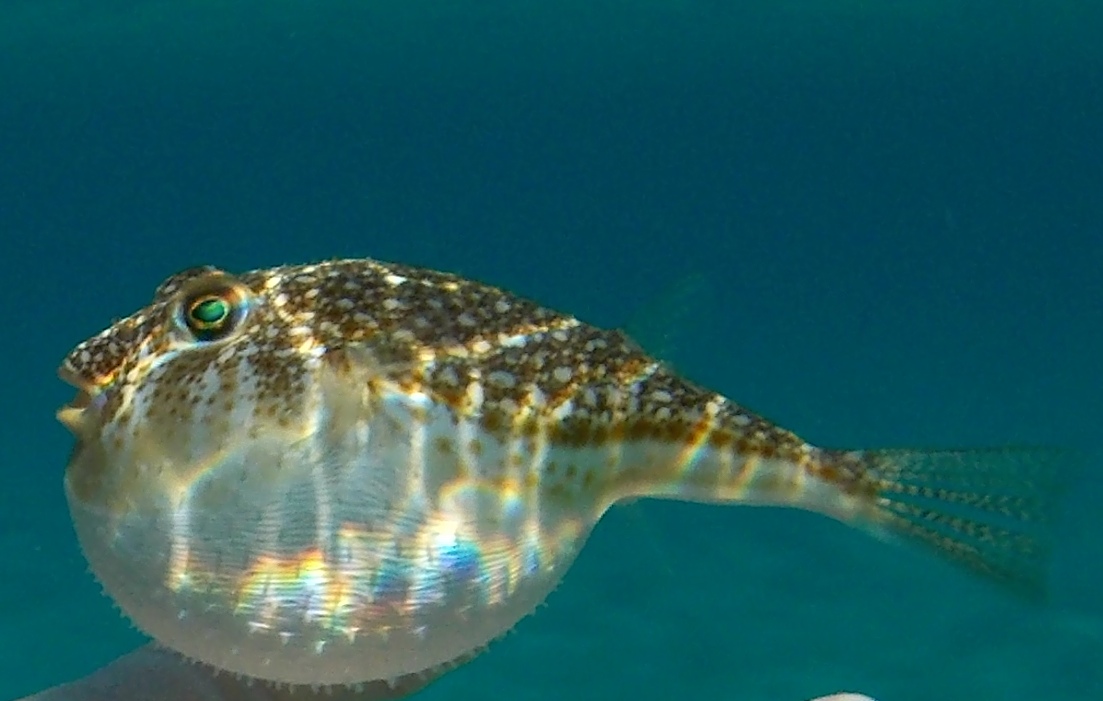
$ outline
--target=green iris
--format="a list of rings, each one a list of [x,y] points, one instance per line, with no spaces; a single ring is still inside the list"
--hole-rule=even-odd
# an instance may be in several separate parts
[[[193,321],[200,326],[211,326],[216,325],[224,321],[230,315],[230,306],[225,300],[217,298],[207,298],[199,301],[192,306],[190,314]]]
[[[185,306],[184,322],[195,338],[200,341],[211,341],[216,340],[230,333],[241,316],[238,312],[233,299],[229,299],[226,295],[216,295],[209,294],[197,297]]]

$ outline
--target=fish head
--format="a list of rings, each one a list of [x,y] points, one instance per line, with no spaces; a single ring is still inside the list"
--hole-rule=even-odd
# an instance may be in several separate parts
[[[75,398],[57,413],[76,439],[65,473],[66,496],[82,549],[100,583],[138,627],[167,646],[226,669],[259,676],[274,657],[263,646],[265,629],[293,651],[297,628],[279,616],[305,613],[296,601],[270,616],[263,611],[267,599],[255,591],[285,577],[291,582],[276,597],[311,596],[299,573],[321,567],[322,552],[333,553],[337,542],[320,528],[340,529],[340,524],[319,524],[318,504],[325,499],[357,499],[357,494],[336,495],[316,478],[328,445],[317,430],[327,390],[318,383],[322,374],[335,368],[333,348],[322,346],[313,331],[311,294],[287,295],[278,270],[235,276],[212,267],[199,267],[172,276],[158,287],[150,304],[75,347],[62,362],[58,375],[78,389]],[[258,645],[241,644],[252,633]],[[279,680],[281,671],[274,665],[270,676]],[[387,496],[374,480],[380,500]],[[373,504],[358,500],[367,511]]]
[[[310,334],[294,334],[295,314],[279,314],[279,299],[263,279],[242,280],[210,266],[188,269],[167,279],[157,289],[151,304],[76,346],[62,362],[58,375],[78,389],[75,398],[58,412],[58,419],[75,434],[76,442],[65,479],[72,496],[90,508],[121,514],[140,501],[140,491],[160,482],[168,492],[190,486],[230,448],[239,448],[249,436],[269,441],[276,435],[292,436],[303,429],[307,367],[316,352]]]

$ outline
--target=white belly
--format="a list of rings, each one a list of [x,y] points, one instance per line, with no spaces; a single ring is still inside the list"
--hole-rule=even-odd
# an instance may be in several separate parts
[[[538,605],[563,576],[598,516],[592,503],[548,492],[541,471],[557,457],[538,441],[498,440],[420,396],[393,393],[381,398],[371,416],[354,415],[323,403],[313,426],[238,440],[204,464],[185,471],[144,454],[126,510],[113,513],[85,504],[68,491],[77,531],[90,563],[111,596],[145,633],[186,655],[233,672],[287,683],[330,684],[392,678],[445,664],[500,636]],[[90,452],[88,459],[138,459]]]

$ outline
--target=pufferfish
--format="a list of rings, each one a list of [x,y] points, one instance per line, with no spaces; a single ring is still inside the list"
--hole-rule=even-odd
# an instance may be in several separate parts
[[[236,275],[211,267],[192,268],[163,281],[150,304],[74,348],[58,371],[79,392],[57,415],[77,439],[63,480],[76,532],[92,571],[133,624],[163,646],[220,670],[287,685],[345,686],[434,677],[474,657],[537,607],[565,575],[603,513],[626,499],[659,498],[718,504],[768,505],[810,510],[872,532],[911,541],[1028,596],[1042,592],[1061,451],[1004,448],[975,450],[844,450],[816,446],[718,393],[683,378],[620,331],[601,329],[495,287],[442,272],[362,259],[270,268]]]

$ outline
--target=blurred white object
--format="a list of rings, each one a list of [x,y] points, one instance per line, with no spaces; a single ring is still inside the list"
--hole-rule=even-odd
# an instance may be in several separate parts
[[[830,695],[816,698],[810,701],[876,701],[875,699],[861,694],[851,693],[838,693]]]

